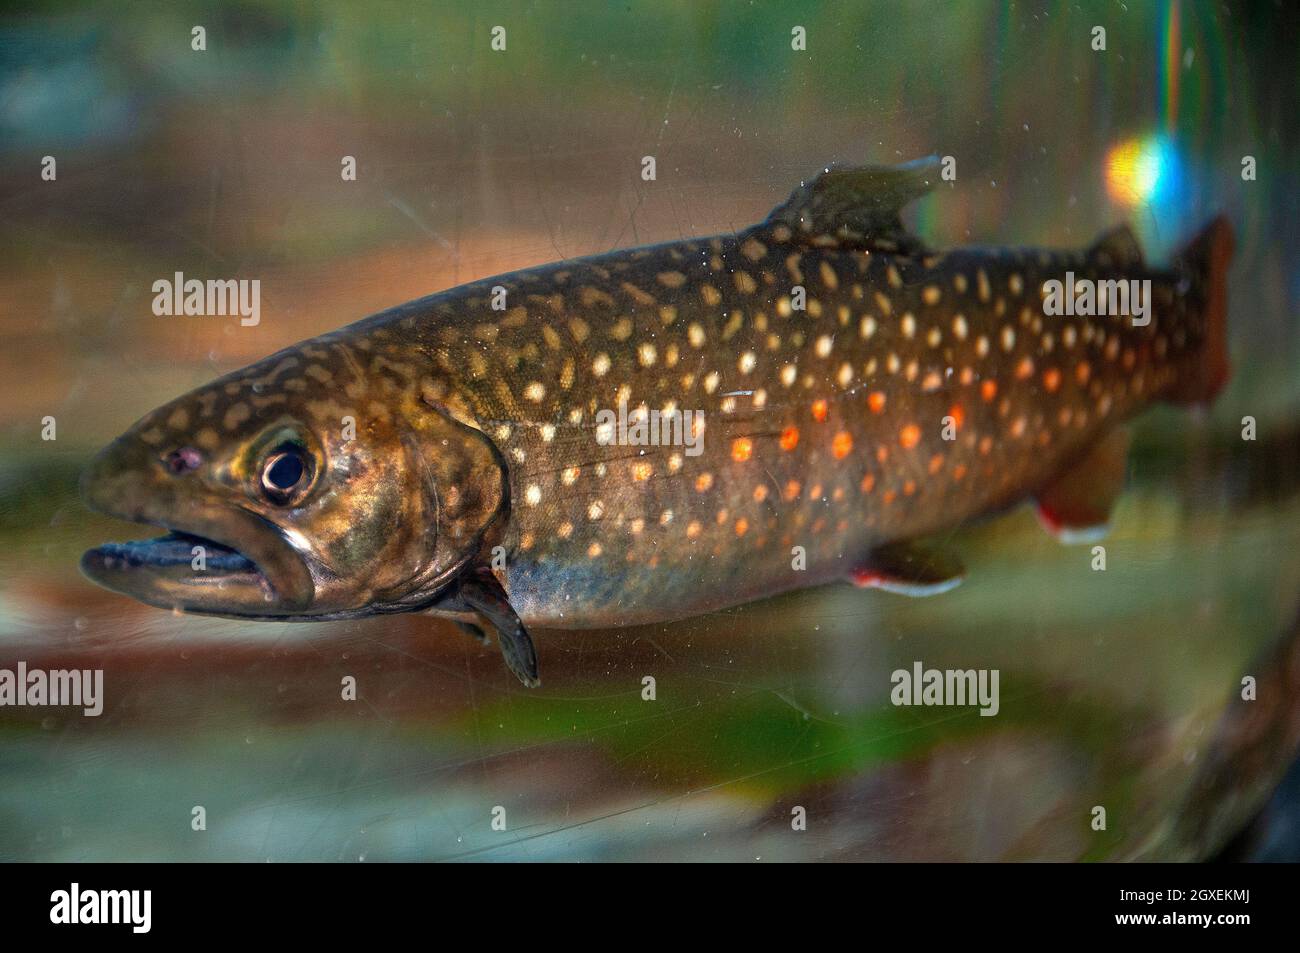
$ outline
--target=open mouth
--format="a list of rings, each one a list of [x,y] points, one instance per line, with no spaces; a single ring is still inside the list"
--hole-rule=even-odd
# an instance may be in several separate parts
[[[180,531],[172,531],[167,535],[147,540],[106,543],[92,550],[107,569],[116,569],[118,561],[130,567],[156,567],[187,566],[225,573],[256,573],[257,569],[252,560],[235,549],[205,537]]]
[[[305,610],[313,598],[312,578],[302,560],[271,525],[252,514],[228,511],[220,515],[197,513],[186,521],[194,530],[181,530],[162,524],[168,532],[160,537],[122,542],[109,542],[84,552],[80,568],[89,579],[109,589],[159,607],[235,617],[295,615]],[[238,547],[198,531],[219,533],[223,539],[238,540]],[[148,522],[161,522],[154,513],[143,515]]]
[[[242,614],[253,609],[263,610],[275,597],[269,578],[254,559],[233,546],[194,532],[165,527],[169,532],[159,537],[121,542],[108,542],[84,552],[81,561],[82,571],[92,580],[112,590],[154,605],[191,611]]]
[[[89,508],[115,518],[158,528],[166,535],[124,542],[109,542],[86,551],[81,560],[81,570],[93,583],[158,607],[233,617],[297,616],[308,611],[315,597],[315,582],[306,560],[283,530],[266,516],[204,491],[202,486],[161,477],[152,448],[125,436],[104,448],[82,475],[82,497]]]

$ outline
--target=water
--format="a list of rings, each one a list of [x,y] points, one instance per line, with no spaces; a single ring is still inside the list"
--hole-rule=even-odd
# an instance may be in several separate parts
[[[1300,350],[1294,12],[1192,3],[1115,5],[1094,13],[1059,4],[731,5],[709,12],[683,1],[558,16],[543,5],[506,6],[490,20],[420,5],[381,18],[352,4],[246,6],[221,15],[185,2],[152,12],[94,3],[35,7],[0,26],[0,667],[103,667],[107,702],[98,719],[63,709],[0,708],[0,859],[482,859],[1201,858],[1218,852],[1261,808],[1292,758],[1300,728]],[[1025,509],[950,534],[970,576],[954,593],[920,601],[832,586],[683,622],[614,632],[538,632],[545,687],[520,689],[498,659],[440,620],[408,616],[309,626],[172,616],[93,588],[75,569],[81,550],[125,531],[80,506],[75,477],[92,451],[158,403],[292,342],[458,282],[562,257],[736,228],[758,220],[802,178],[830,162],[895,162],[931,153],[955,156],[958,178],[910,210],[909,223],[931,243],[1082,245],[1116,221],[1130,220],[1152,259],[1161,259],[1218,209],[1232,217],[1239,241],[1229,289],[1233,382],[1206,416],[1158,407],[1138,419],[1128,484],[1099,573],[1088,547],[1060,547]],[[176,273],[261,279],[263,320],[154,317],[151,284]],[[1002,711],[891,706],[890,673],[918,661],[935,668],[998,668]],[[190,49],[193,24],[206,23],[207,51]],[[497,23],[507,26],[506,52],[488,47]],[[43,155],[56,157],[57,179],[39,178]],[[1240,699],[1245,675],[1258,680],[1257,701]],[[357,181],[340,178],[345,155],[357,157]],[[807,28],[807,51],[790,50],[796,25]],[[656,181],[639,177],[645,155],[656,156]],[[41,440],[43,417],[55,417],[57,440]],[[357,679],[357,701],[341,699],[344,678]],[[1095,25],[1107,28],[1105,51],[1091,49]],[[1267,837],[1264,856],[1289,855]],[[1248,414],[1259,438],[1241,439]]]

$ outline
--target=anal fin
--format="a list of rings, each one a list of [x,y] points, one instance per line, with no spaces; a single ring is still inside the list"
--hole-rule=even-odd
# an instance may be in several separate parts
[[[957,557],[949,553],[908,542],[888,544],[872,550],[861,564],[853,569],[849,577],[851,582],[858,587],[873,588],[916,597],[940,594],[956,587],[964,579],[965,571]]]
[[[1110,513],[1123,488],[1127,466],[1127,458],[1131,438],[1127,428],[1119,427],[1105,434],[1085,455],[1037,494],[1037,509],[1040,521],[1048,531],[1063,543],[1092,543],[1104,536],[1109,529]]]

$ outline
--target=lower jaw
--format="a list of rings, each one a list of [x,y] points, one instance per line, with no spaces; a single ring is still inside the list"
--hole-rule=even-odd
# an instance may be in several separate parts
[[[133,567],[148,567],[163,568],[188,565],[195,573],[211,570],[224,573],[256,573],[257,569],[253,562],[236,550],[206,538],[187,533],[174,531],[164,536],[122,543],[107,543],[93,550],[106,562],[120,563]]]
[[[81,569],[90,580],[110,590],[160,608],[205,613],[239,616],[275,614],[275,594],[267,579],[245,558],[231,550],[217,551],[212,558],[196,555],[191,562],[160,556],[145,545],[108,544],[85,552],[81,561]]]

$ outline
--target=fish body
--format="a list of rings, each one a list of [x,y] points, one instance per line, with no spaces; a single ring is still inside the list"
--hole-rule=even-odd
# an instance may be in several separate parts
[[[741,232],[620,251],[489,278],[409,303],[278,353],[158,409],[107,449],[86,474],[86,499],[108,512],[181,530],[165,544],[111,544],[88,553],[82,564],[92,579],[156,604],[228,615],[312,619],[420,609],[491,623],[519,677],[536,682],[536,660],[526,626],[586,627],[667,621],[839,579],[917,594],[940,591],[961,578],[961,566],[913,541],[1032,497],[1055,532],[1084,534],[1102,525],[1123,477],[1122,421],[1154,401],[1208,402],[1227,379],[1224,284],[1232,232],[1216,219],[1167,270],[1148,268],[1131,233],[1121,227],[1079,252],[975,247],[934,252],[902,228],[898,210],[936,178],[932,163],[829,171],[804,184],[763,222]],[[1145,291],[1145,313],[1096,314],[1098,300],[1068,294],[1106,281]],[[174,562],[178,541],[207,540],[227,568],[223,586]]]

